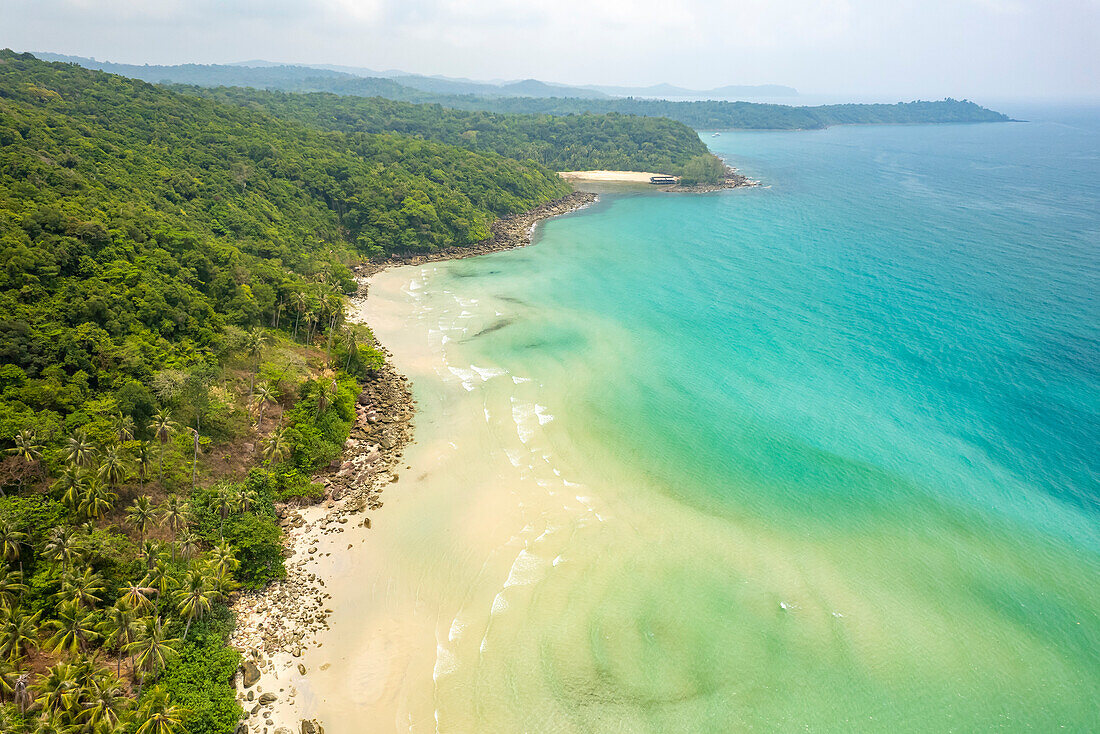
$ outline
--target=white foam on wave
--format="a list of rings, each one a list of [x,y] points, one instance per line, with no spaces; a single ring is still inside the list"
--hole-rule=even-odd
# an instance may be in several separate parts
[[[541,426],[554,420],[554,416],[547,412],[548,407],[536,404],[534,409],[539,423]]]
[[[483,408],[486,422],[489,423],[491,419],[489,410],[486,406],[486,408]]]
[[[503,612],[508,608],[508,603],[504,595],[504,591],[503,590],[494,597],[490,612],[490,616],[492,616]]]
[[[516,426],[517,434],[522,443],[527,444],[534,435],[534,425],[537,421],[537,416],[534,405],[520,402],[511,397],[513,420]]]
[[[562,555],[559,555],[554,558],[552,564],[555,568],[557,566],[561,563],[565,561],[565,560]]]
[[[441,677],[452,673],[457,669],[458,665],[457,658],[453,652],[441,643],[437,645],[437,654],[435,664],[433,670],[433,680],[437,680]]]
[[[448,641],[452,643],[457,640],[466,629],[466,624],[460,620],[460,619],[457,615],[452,621],[448,634]]]
[[[490,367],[480,367],[471,364],[470,369],[472,370],[485,382],[496,377],[503,376],[509,373],[505,370],[500,368]]]
[[[531,382],[531,378],[517,376],[513,375],[512,378],[514,384],[519,384],[524,383]]]
[[[513,586],[528,585],[535,583],[542,578],[545,564],[544,559],[523,549],[517,556],[513,563],[504,585],[506,589]]]
[[[518,452],[506,448],[504,451],[509,461],[514,468],[519,468],[520,464],[519,456]]]

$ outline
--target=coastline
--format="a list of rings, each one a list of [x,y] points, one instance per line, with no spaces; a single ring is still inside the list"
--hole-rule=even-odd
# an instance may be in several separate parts
[[[332,552],[317,553],[320,538],[354,528],[371,529],[371,513],[383,507],[381,496],[386,486],[398,480],[397,468],[412,437],[416,402],[408,388],[407,379],[394,368],[389,350],[379,345],[386,359],[358,397],[355,419],[340,464],[313,476],[325,486],[325,500],[312,505],[279,504],[276,509],[284,535],[286,577],[258,591],[242,592],[231,606],[238,620],[228,643],[240,652],[243,660],[233,679],[245,715],[237,731],[261,734],[324,734],[322,722],[306,718],[297,701],[298,691],[295,682],[309,674],[299,659],[308,648],[320,648],[331,610],[323,572],[319,567]],[[355,268],[360,291],[350,301],[352,311],[361,311],[368,297],[370,277],[390,267],[466,258],[530,245],[535,227],[542,220],[574,212],[597,201],[596,193],[577,191],[523,213],[494,221],[491,238],[467,247],[451,247],[434,253],[399,256]]]
[[[648,172],[604,170],[558,172],[560,177],[575,183],[626,184],[654,186],[654,190],[661,192],[690,193],[704,193],[728,189],[755,187],[760,185],[759,181],[747,177],[731,166],[725,165],[725,179],[720,183],[681,184],[676,176],[677,184],[652,184],[650,178],[656,176],[668,176],[668,174]]]

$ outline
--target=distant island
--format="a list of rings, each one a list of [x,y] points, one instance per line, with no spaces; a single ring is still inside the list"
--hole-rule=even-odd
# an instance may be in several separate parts
[[[436,104],[458,110],[537,115],[615,114],[667,118],[697,129],[716,130],[752,129],[761,130],[820,129],[834,125],[1005,122],[1012,118],[967,100],[912,101],[893,104],[840,104],[816,106],[797,106],[742,101],[653,99],[654,93],[672,97],[706,93],[665,85],[644,88],[614,87],[571,87],[530,80],[504,85],[494,85],[411,75],[389,78],[364,76],[340,71],[303,66],[180,65],[162,66],[114,64],[91,59],[42,53],[40,59],[73,63],[155,83],[170,83],[209,87],[245,87],[294,92],[327,92],[343,96],[379,97],[399,101]],[[773,86],[764,87],[726,87],[710,90],[717,97],[736,96],[738,91],[755,91],[751,96],[782,96],[796,90]],[[612,97],[613,92],[629,92],[638,96]]]

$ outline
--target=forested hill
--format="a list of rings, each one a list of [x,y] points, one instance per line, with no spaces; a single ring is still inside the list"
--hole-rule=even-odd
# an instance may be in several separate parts
[[[573,114],[568,116],[499,114],[482,111],[462,111],[435,105],[413,104],[374,97],[343,96],[322,93],[292,94],[239,87],[205,88],[194,86],[174,89],[238,105],[260,109],[275,116],[327,130],[406,134],[522,160],[533,160],[555,171],[600,169],[681,172],[688,161],[708,152],[697,133],[682,123],[665,118],[618,115]]]
[[[675,101],[635,98],[584,98],[580,96],[510,96],[443,93],[409,87],[391,79],[360,76],[305,67],[278,66],[257,68],[238,66],[199,65],[159,66],[107,65],[80,58],[77,63],[92,64],[144,79],[202,86],[237,86],[296,92],[327,92],[344,96],[384,97],[389,99],[420,103],[434,103],[451,109],[488,111],[497,113],[555,115],[618,113],[622,115],[669,118],[698,130],[757,129],[815,129],[845,124],[957,123],[1010,121],[1008,117],[969,101],[950,99],[889,104],[846,104],[809,107],[745,102],[712,101]]]
[[[9,441],[16,430],[34,422],[48,434],[95,394],[148,378],[154,368],[204,359],[217,350],[222,327],[266,324],[316,273],[327,272],[345,288],[353,288],[345,263],[360,255],[402,250],[428,250],[485,239],[492,219],[562,196],[570,190],[556,175],[536,164],[402,136],[318,131],[253,110],[175,93],[146,83],[4,51],[0,53],[0,351],[8,387],[0,404],[0,440]]]
[[[951,99],[890,104],[848,104],[805,107],[757,103],[717,101],[675,101],[626,98],[622,99],[532,98],[494,98],[457,95],[437,100],[440,104],[459,109],[528,114],[603,114],[610,113],[667,118],[681,122],[697,130],[767,129],[819,129],[835,125],[854,124],[968,123],[1011,121],[1007,116],[970,102]]]

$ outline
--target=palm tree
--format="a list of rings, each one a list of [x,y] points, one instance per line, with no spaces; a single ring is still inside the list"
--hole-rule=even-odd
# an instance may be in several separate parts
[[[60,526],[53,529],[44,547],[43,554],[47,559],[61,564],[63,570],[67,569],[72,562],[81,556],[83,547],[80,539],[71,528]]]
[[[165,692],[158,687],[153,690],[146,698],[139,711],[137,719],[140,723],[135,734],[177,734],[182,731],[183,721],[189,712],[185,709],[170,702]]]
[[[245,484],[239,484],[233,491],[233,496],[236,507],[240,512],[248,512],[253,504],[258,498],[257,493]]]
[[[216,598],[223,600],[227,599],[235,591],[239,588],[239,585],[232,576],[232,572],[227,568],[216,569],[214,574],[211,577],[211,588]]]
[[[266,404],[275,402],[275,396],[272,385],[267,384],[261,384],[256,389],[253,401],[258,406],[258,415],[257,426],[261,428]]]
[[[57,618],[46,623],[47,628],[54,629],[54,633],[47,642],[47,646],[55,652],[67,651],[71,654],[86,651],[88,643],[95,641],[99,636],[91,619],[91,613],[72,601],[67,601],[62,603],[58,609]]]
[[[84,489],[85,479],[81,467],[74,464],[68,464],[63,470],[61,476],[52,486],[53,490],[61,495],[61,502],[72,510],[76,509]]]
[[[117,731],[123,715],[129,707],[130,701],[125,695],[121,681],[116,678],[112,679],[107,675],[94,678],[86,699],[82,704],[82,709],[75,718],[92,732],[112,732]]]
[[[129,523],[138,529],[142,540],[144,541],[146,531],[149,525],[155,522],[157,514],[157,510],[148,496],[142,495],[134,499],[127,511],[127,519]]]
[[[277,427],[270,435],[263,450],[263,459],[269,463],[274,463],[282,459],[289,452],[289,444],[285,434],[285,429],[281,427]]]
[[[112,489],[124,480],[127,473],[128,463],[121,447],[116,446],[108,449],[104,452],[103,458],[98,470],[98,477],[105,481]]]
[[[22,582],[22,571],[11,570],[0,575],[0,610],[12,610],[16,605],[17,597],[21,597],[27,588]]]
[[[82,574],[78,575],[69,571],[64,574],[60,595],[63,599],[74,602],[91,610],[102,600],[99,596],[105,589],[102,577],[97,573],[93,572],[91,568],[85,568]]]
[[[105,611],[104,617],[98,626],[98,630],[102,636],[105,645],[118,651],[118,660],[116,668],[116,676],[121,676],[121,662],[125,648],[136,640],[139,631],[133,607],[123,597]],[[148,599],[142,596],[146,603]],[[126,587],[136,589],[140,587]]]
[[[147,569],[152,568],[156,560],[161,554],[162,545],[157,541],[146,539],[142,541],[139,551],[139,556],[145,563]]]
[[[96,452],[95,446],[87,437],[83,431],[79,431],[67,439],[65,455],[66,461],[75,466],[80,467],[87,467],[91,465],[95,458]]]
[[[343,339],[347,353],[347,358],[345,366],[345,372],[349,371],[351,362],[354,356],[358,364],[358,347],[355,329],[350,325],[345,325],[342,333]]]
[[[30,648],[38,646],[37,625],[40,612],[28,616],[17,609],[8,609],[0,613],[0,654],[5,659],[14,661],[22,657]]]
[[[153,586],[146,586],[139,584],[129,584],[119,588],[120,596],[118,600],[128,608],[139,613],[144,613],[153,609],[153,603],[149,597],[158,594],[158,589]]]
[[[33,704],[33,698],[30,691],[30,682],[31,674],[28,672],[24,672],[19,675],[14,684],[14,700],[19,710],[21,715],[25,715],[27,711]]]
[[[114,503],[118,498],[117,493],[97,481],[91,481],[86,488],[78,508],[80,512],[90,519],[100,519],[112,509]]]
[[[178,656],[175,646],[180,640],[167,638],[167,631],[159,618],[147,617],[141,623],[138,639],[126,647],[126,651],[134,655],[136,668],[142,673],[138,693],[140,700],[140,691],[144,684],[146,677],[151,676],[155,679],[159,672]]]
[[[200,540],[198,536],[188,531],[184,531],[178,538],[176,542],[179,549],[179,556],[185,560],[188,560],[196,555],[199,549],[199,544]]]
[[[293,337],[296,341],[299,321],[302,314],[307,310],[309,301],[307,295],[303,292],[299,291],[294,294],[293,301],[295,307],[296,315]]]
[[[225,521],[229,515],[237,505],[237,502],[231,488],[224,485],[216,488],[213,503],[213,508],[220,514],[221,522],[219,528],[219,537],[224,538],[224,525]]]
[[[196,483],[197,459],[200,448],[200,436],[198,431],[192,428],[191,430],[193,435],[193,448],[192,481],[192,489],[194,490]]]
[[[158,471],[159,477],[163,482],[163,457],[165,445],[168,443],[171,434],[176,428],[175,424],[171,419],[169,411],[165,408],[162,408],[154,414],[152,421],[148,427],[153,433],[154,438],[159,444],[159,466]]]
[[[139,489],[143,490],[144,482],[150,478],[152,461],[151,450],[152,444],[148,441],[139,441],[134,454],[134,467],[137,472],[137,476],[139,480]]]
[[[330,383],[326,384],[322,383],[318,383],[317,388],[317,414],[319,415],[325,412],[331,404],[335,401],[338,391],[338,385],[335,377]]]
[[[174,531],[178,531],[187,525],[189,521],[189,506],[187,502],[177,495],[171,494],[165,501],[161,508],[161,522],[168,525]]]
[[[0,660],[0,731],[7,731],[2,706],[6,701],[7,694],[11,694],[14,700],[15,685],[16,681],[19,676],[19,671],[12,663],[6,660]]]
[[[26,534],[18,531],[9,523],[4,518],[0,518],[0,560],[6,563],[10,563],[14,561],[19,561],[21,567],[21,554],[22,544],[26,539]]]
[[[78,694],[78,687],[75,668],[71,663],[59,662],[47,669],[46,673],[40,677],[35,687],[38,692],[36,703],[45,711],[47,715],[64,713],[70,709]]]
[[[187,619],[183,640],[186,640],[189,629],[194,619],[203,617],[211,610],[214,593],[211,587],[210,579],[201,567],[192,566],[189,570],[181,587],[175,592],[174,597],[178,612]]]
[[[118,412],[111,419],[111,425],[119,443],[124,443],[133,439],[135,426],[132,417]]]
[[[239,565],[231,546],[223,542],[213,547],[210,552],[210,561],[213,568],[218,572],[233,572]]]
[[[41,457],[42,445],[37,439],[34,429],[22,429],[14,437],[14,447],[7,450],[9,453],[21,458],[28,464],[38,461]]]
[[[171,568],[165,558],[158,558],[151,569],[147,572],[140,585],[143,587],[152,587],[156,589],[158,593],[157,611],[159,615],[161,605],[169,590],[174,584],[175,580],[171,572]]]

